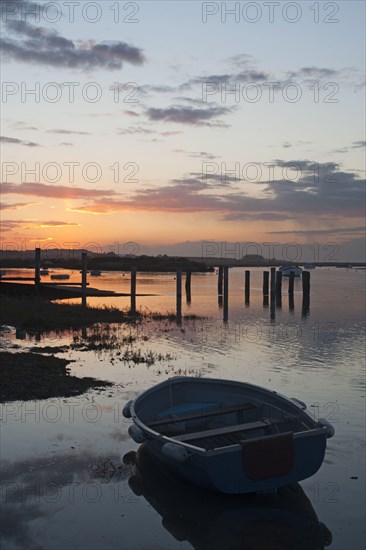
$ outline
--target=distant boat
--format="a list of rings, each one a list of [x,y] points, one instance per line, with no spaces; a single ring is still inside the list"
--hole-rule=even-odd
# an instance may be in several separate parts
[[[274,391],[247,383],[219,379],[176,376],[158,384],[124,406],[123,415],[127,418],[132,418],[133,422],[128,431],[131,438],[138,443],[145,442],[152,454],[174,474],[192,483],[223,493],[251,493],[275,490],[279,487],[305,479],[315,474],[323,463],[326,446],[326,439],[334,435],[334,427],[325,419],[314,420],[306,410],[306,405],[295,398],[288,398]]]
[[[90,273],[91,276],[101,276],[102,274],[103,273],[99,270],[91,270]]]
[[[311,263],[307,263],[305,264],[304,265],[304,269],[308,269],[307,270],[311,269],[315,269],[315,265]]]
[[[46,267],[45,269],[41,269],[40,271],[40,275],[43,276],[49,275],[49,271]]]
[[[280,266],[279,271],[283,273],[281,274],[285,277],[289,277],[291,272],[293,272],[295,277],[300,277],[302,272],[302,269],[298,266],[294,265],[296,266],[284,265],[286,266]]]
[[[54,280],[66,280],[70,278],[70,275],[68,274],[53,274],[52,276],[51,274],[51,279]]]

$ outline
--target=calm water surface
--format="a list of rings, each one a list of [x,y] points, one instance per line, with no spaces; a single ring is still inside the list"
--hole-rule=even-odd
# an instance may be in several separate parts
[[[57,355],[72,360],[69,371],[76,376],[93,376],[113,382],[114,386],[104,391],[92,391],[75,398],[9,403],[2,406],[1,439],[2,482],[1,493],[3,512],[2,547],[11,550],[28,549],[63,550],[67,548],[84,550],[243,549],[317,549],[360,550],[365,547],[365,344],[364,310],[365,272],[361,270],[318,268],[311,272],[311,298],[309,311],[303,312],[300,280],[295,282],[294,308],[290,309],[284,280],[282,308],[263,307],[261,269],[252,269],[250,306],[244,304],[244,269],[230,270],[229,319],[224,323],[222,309],[217,301],[217,274],[193,274],[192,279],[192,297],[190,305],[183,300],[183,314],[197,314],[199,319],[183,320],[182,326],[170,321],[144,321],[134,326],[100,326],[62,335],[17,335],[11,327],[2,332],[3,346],[12,350],[63,344],[75,347]],[[250,496],[229,497],[205,492],[171,478],[151,461],[144,449],[139,450],[136,463],[132,453],[139,448],[128,436],[129,421],[123,419],[121,413],[124,403],[152,385],[176,374],[208,376],[246,381],[265,386],[305,401],[314,418],[326,417],[335,425],[336,435],[328,442],[325,461],[316,475],[294,487],[283,489],[277,500]],[[166,313],[175,309],[175,280],[173,274],[140,274],[136,290],[155,296],[137,298],[137,304],[142,310]],[[91,286],[122,292],[129,292],[129,275],[115,272],[90,279]],[[122,309],[130,306],[128,297],[88,299],[91,305],[113,305]],[[81,345],[92,341],[104,343],[104,349],[83,350]],[[80,273],[73,272],[70,280],[80,280]],[[130,361],[137,353],[143,363]]]

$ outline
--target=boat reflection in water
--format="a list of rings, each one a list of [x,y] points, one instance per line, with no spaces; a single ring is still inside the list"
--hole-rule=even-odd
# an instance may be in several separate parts
[[[143,496],[154,509],[161,515],[163,527],[179,542],[188,541],[195,550],[234,550],[239,549],[252,550],[256,549],[265,550],[320,550],[331,544],[332,538],[331,533],[324,524],[319,521],[310,501],[299,484],[288,485],[277,490],[277,496],[237,495],[227,495],[213,492],[185,482],[170,475],[163,465],[154,459],[143,443],[137,453],[131,452],[123,457],[124,462],[132,465],[132,474],[129,480],[129,486],[137,496]]]

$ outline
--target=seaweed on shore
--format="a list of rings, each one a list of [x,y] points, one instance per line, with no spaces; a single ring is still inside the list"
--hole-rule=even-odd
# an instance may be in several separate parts
[[[66,368],[69,360],[32,353],[20,353],[0,352],[0,403],[18,400],[22,401],[44,399],[56,397],[69,397],[79,395],[90,389],[111,386],[112,383],[89,377],[79,378],[69,375]]]

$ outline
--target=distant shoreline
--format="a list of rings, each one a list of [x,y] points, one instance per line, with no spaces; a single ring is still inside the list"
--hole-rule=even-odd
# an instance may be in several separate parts
[[[366,268],[366,262],[321,262],[303,261],[299,262],[265,258],[254,256],[238,259],[228,257],[224,258],[209,257],[205,258],[196,257],[138,256],[119,257],[113,254],[98,254],[88,253],[88,270],[113,271],[123,271],[128,272],[134,269],[139,272],[156,273],[174,273],[179,269],[184,272],[210,273],[220,266],[255,268],[265,268],[278,267],[284,265],[299,265],[305,269],[313,267]],[[71,251],[64,250],[60,252],[61,257],[52,256],[44,252],[42,256],[41,265],[47,268],[79,270],[82,268],[81,258],[79,254],[73,255]],[[34,269],[34,252],[18,253],[11,251],[0,255],[0,269],[15,268]]]

